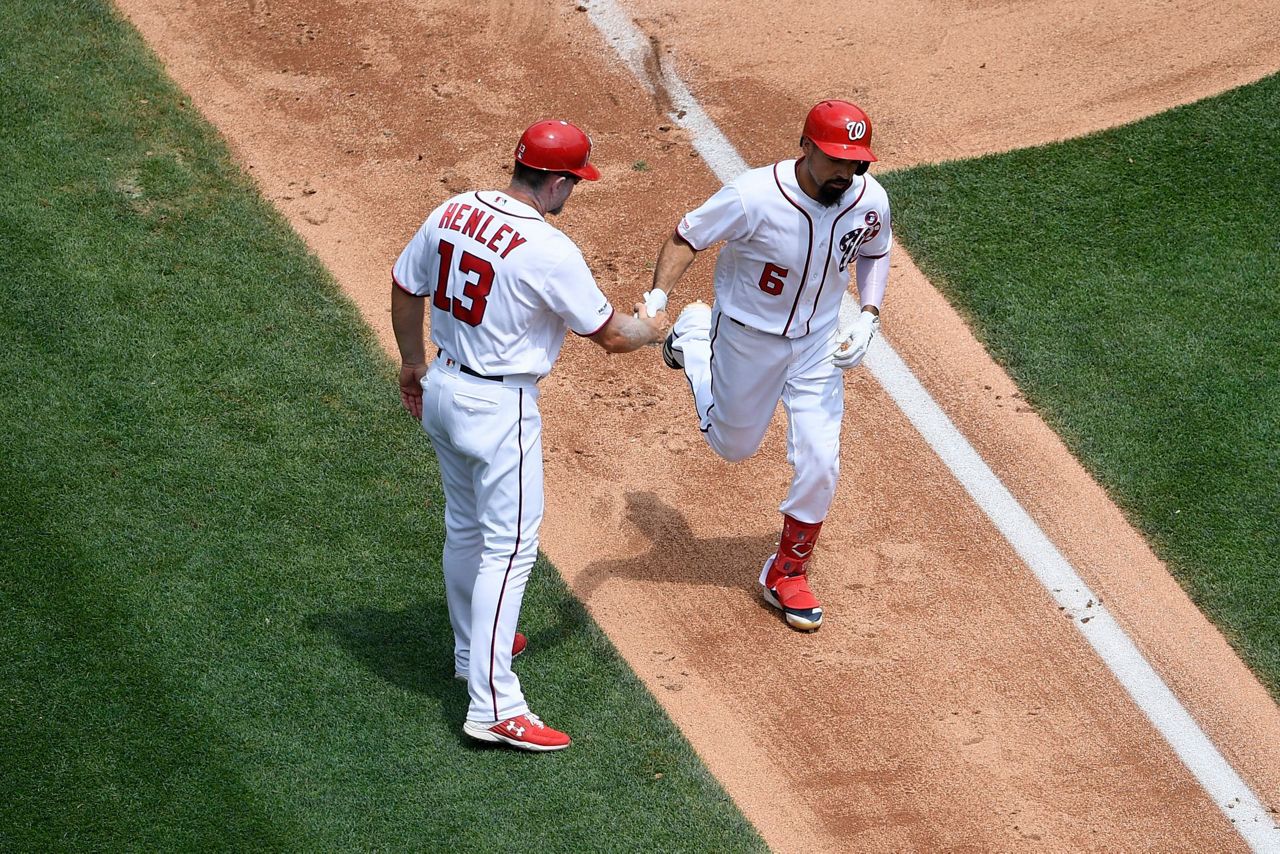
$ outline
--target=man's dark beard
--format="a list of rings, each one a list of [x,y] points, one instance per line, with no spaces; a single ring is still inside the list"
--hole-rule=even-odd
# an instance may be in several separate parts
[[[838,203],[841,199],[843,195],[849,188],[850,184],[839,185],[831,182],[823,183],[819,188],[818,201],[825,206],[832,206]]]

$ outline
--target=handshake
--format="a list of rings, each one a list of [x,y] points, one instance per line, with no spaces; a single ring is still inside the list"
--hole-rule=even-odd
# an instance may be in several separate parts
[[[879,330],[880,322],[878,315],[870,311],[863,310],[852,325],[838,330],[832,361],[838,368],[847,369],[855,367],[862,362],[872,341]]]
[[[666,291],[659,288],[654,288],[643,293],[643,304],[647,317],[652,318],[656,316],[658,312],[665,310],[668,302]],[[639,314],[637,309],[636,315],[638,318]]]

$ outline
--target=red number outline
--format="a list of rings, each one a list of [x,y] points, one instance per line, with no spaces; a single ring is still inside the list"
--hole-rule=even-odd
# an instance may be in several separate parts
[[[465,308],[461,299],[455,296],[452,303],[452,312],[459,320],[474,327],[480,324],[487,306],[487,297],[492,287],[495,275],[494,268],[489,261],[464,251],[459,262],[459,271],[466,275],[477,274],[477,280],[464,282],[462,293],[471,303]]]
[[[776,296],[781,294],[785,286],[785,278],[789,273],[789,269],[770,263],[765,263],[758,285],[763,292]]]
[[[491,290],[495,276],[494,268],[489,261],[466,251],[462,253],[457,266],[459,272],[468,278],[463,281],[461,296],[466,298],[467,304],[457,295],[450,300],[448,293],[449,279],[453,265],[454,246],[447,241],[441,240],[438,245],[440,264],[437,284],[431,301],[435,308],[451,314],[462,322],[474,327],[481,323],[487,306],[487,297]],[[473,274],[477,277],[473,280],[469,278]]]
[[[438,252],[440,259],[438,278],[432,297],[433,307],[447,313],[451,310],[451,304],[447,292],[449,275],[452,267],[454,245],[442,240],[438,245]]]

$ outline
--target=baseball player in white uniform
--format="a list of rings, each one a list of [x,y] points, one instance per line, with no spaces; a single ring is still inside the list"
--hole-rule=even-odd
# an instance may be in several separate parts
[[[393,326],[402,359],[399,381],[403,405],[422,422],[436,453],[444,488],[446,533],[443,566],[447,603],[454,636],[455,673],[467,681],[470,703],[463,731],[472,738],[540,752],[569,746],[569,736],[542,723],[529,709],[510,661],[524,640],[516,631],[524,590],[536,556],[543,509],[543,469],[538,382],[550,372],[568,328],[612,352],[628,352],[661,340],[666,326],[665,311],[647,312],[641,303],[630,313],[615,313],[573,242],[543,217],[559,213],[579,179],[598,180],[599,172],[589,161],[591,146],[588,136],[570,123],[552,120],[530,125],[518,143],[510,186],[506,190],[470,192],[453,197],[434,210],[403,251],[393,269],[392,306]],[[429,301],[433,360],[428,370],[423,333],[424,305]]]
[[[837,485],[844,390],[842,370],[859,365],[879,327],[879,311],[887,282],[891,239],[889,203],[884,189],[866,170],[876,158],[870,149],[872,126],[864,111],[850,103],[830,99],[814,106],[806,118],[800,143],[802,157],[745,172],[684,217],[662,248],[655,267],[654,288],[669,293],[699,252],[723,240],[714,275],[714,307],[696,301],[683,309],[662,349],[667,366],[683,369],[692,389],[701,431],[710,447],[729,462],[745,459],[757,450],[780,399],[788,416],[788,458],[795,472],[781,509],[783,516],[779,550],[765,561],[759,580],[762,595],[795,629],[814,631],[823,623],[823,608],[807,583],[807,566]],[[852,271],[862,313],[841,329],[840,307]]]

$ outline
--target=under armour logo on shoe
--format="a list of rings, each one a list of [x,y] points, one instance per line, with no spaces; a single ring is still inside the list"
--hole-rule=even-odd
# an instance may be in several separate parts
[[[506,728],[508,731],[513,733],[518,737],[522,737],[525,731],[525,728],[516,724],[514,720],[507,721]]]

